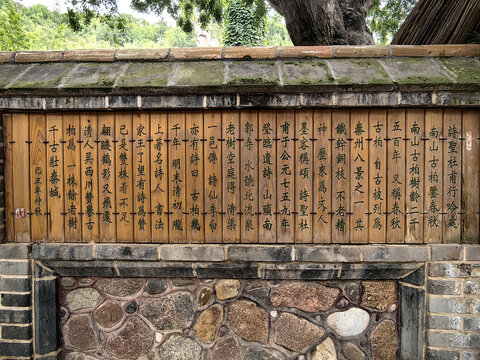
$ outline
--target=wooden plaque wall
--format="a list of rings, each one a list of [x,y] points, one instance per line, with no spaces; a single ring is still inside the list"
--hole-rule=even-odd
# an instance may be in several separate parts
[[[9,241],[30,242],[244,243],[479,243],[479,192],[480,112],[476,110],[444,109],[303,110],[126,112],[49,114],[41,113],[17,113],[4,115],[7,236]]]

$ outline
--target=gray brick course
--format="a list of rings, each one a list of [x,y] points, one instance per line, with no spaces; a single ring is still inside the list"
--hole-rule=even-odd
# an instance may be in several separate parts
[[[40,245],[32,245],[32,256],[34,259],[43,260],[49,259],[54,260],[64,260],[73,261],[77,260],[81,261],[93,259],[93,245],[74,245],[46,244]]]
[[[30,326],[7,326],[3,325],[1,330],[2,338],[6,339],[27,340],[32,338],[32,331]]]
[[[466,246],[466,260],[469,261],[480,261],[480,246],[476,245],[474,246]]]
[[[460,294],[461,288],[461,282],[453,280],[441,280],[429,279],[427,287],[428,293],[432,294],[443,295],[456,295]]]
[[[427,247],[421,246],[402,246],[389,245],[385,246],[363,246],[362,250],[364,257],[364,261],[369,262],[423,262],[428,260],[428,252]]]
[[[31,322],[31,311],[29,310],[0,310],[0,322],[2,323],[15,324],[27,324]]]
[[[225,259],[224,250],[223,246],[207,245],[196,246],[182,245],[165,245],[161,247],[160,254],[162,261],[209,261],[213,262],[218,261],[224,261]]]
[[[0,274],[5,275],[28,275],[31,273],[31,269],[30,265],[28,261],[15,262],[9,261],[4,261],[0,260]]]
[[[229,246],[228,249],[228,259],[236,261],[249,261],[272,262],[287,262],[292,260],[292,247],[288,246]]]
[[[470,295],[479,295],[480,293],[480,279],[478,280],[466,280],[465,283],[464,289],[464,293]]]
[[[31,289],[31,279],[29,278],[20,278],[22,279],[14,278],[1,278],[0,281],[0,289],[3,291],[24,292],[30,291]]]
[[[431,313],[437,313],[468,314],[476,314],[480,313],[480,299],[468,297],[444,298],[446,297],[431,297],[428,301],[428,308]]]
[[[119,260],[158,260],[158,247],[154,245],[97,245],[95,250],[96,258],[100,259]]]
[[[427,328],[432,329],[455,330],[461,330],[461,318],[458,316],[452,316],[432,315],[427,316]]]
[[[1,297],[1,302],[2,306],[13,307],[27,307],[31,306],[31,295],[29,294],[2,294]]]
[[[480,318],[469,317],[465,317],[464,320],[464,330],[469,331],[473,331],[480,332]],[[480,349],[480,345],[479,343],[479,347]]]
[[[296,261],[315,262],[359,262],[361,249],[355,246],[348,247],[348,246],[332,246],[295,246],[294,248]]]
[[[430,346],[435,347],[471,349],[477,350],[480,343],[480,334],[451,333],[442,332],[428,331],[427,336],[427,344]]]
[[[480,277],[480,263],[431,263],[429,271],[429,275],[433,277],[444,277],[459,278]]]
[[[431,245],[431,261],[457,260],[463,260],[463,246],[459,245],[441,244],[443,245]]]
[[[27,343],[18,343],[2,342],[0,339],[0,356],[11,357],[16,360],[19,357],[27,357],[31,355],[33,347],[31,342]]]
[[[17,244],[1,244],[0,249],[0,259],[27,259],[29,255],[30,247],[29,245]]]
[[[438,350],[428,349],[426,350],[425,359],[428,360],[459,360],[460,356],[459,352]]]

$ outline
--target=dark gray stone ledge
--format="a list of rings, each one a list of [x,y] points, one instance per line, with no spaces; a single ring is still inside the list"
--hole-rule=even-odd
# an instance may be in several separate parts
[[[55,97],[50,94],[40,94],[35,97],[32,93],[26,94],[6,94],[0,95],[0,110],[70,111],[89,110],[149,110],[172,109],[236,109],[259,108],[298,108],[303,107],[326,108],[399,107],[453,107],[457,106],[466,107],[476,107],[480,105],[480,91],[396,91],[358,91],[303,93],[279,94],[272,93],[230,94],[226,93],[216,94],[192,95],[180,94],[112,94],[97,93],[79,94],[59,94]]]
[[[322,244],[316,245],[271,245],[257,244],[253,245],[237,244],[128,244],[81,244],[49,243],[51,244],[32,244],[32,258],[38,260],[64,261],[117,260],[121,261],[172,262],[178,261],[197,262],[222,262],[226,261],[275,262],[322,263],[357,263],[361,262],[370,263],[417,263],[429,261],[480,261],[480,245],[453,245],[449,244],[419,245],[400,244],[396,245],[326,245]],[[0,258],[9,256],[15,258],[28,257],[28,246],[10,245],[0,245]]]
[[[83,262],[61,261],[45,261],[43,264],[60,276],[70,276],[79,277],[88,276],[111,277],[148,277],[199,278],[203,279],[222,278],[255,279],[278,280],[288,279],[297,280],[356,280],[360,279],[389,280],[401,279],[423,266],[423,264],[402,264],[398,263],[384,264],[338,264],[282,263],[232,262],[215,263],[175,262],[164,263],[158,262],[141,262],[133,261],[125,262],[101,261]]]

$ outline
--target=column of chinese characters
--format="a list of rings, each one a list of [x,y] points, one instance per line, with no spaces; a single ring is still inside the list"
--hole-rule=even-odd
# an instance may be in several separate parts
[[[50,198],[54,198],[61,199],[61,195],[58,186],[60,181],[60,177],[58,172],[62,164],[60,164],[57,154],[60,144],[57,140],[59,130],[56,125],[52,125],[48,130],[51,135],[51,140],[49,144],[49,148],[52,154],[48,160],[48,166],[51,170],[50,171],[50,176],[48,181],[50,185],[49,196]]]
[[[299,128],[298,135],[299,136],[298,140],[297,157],[296,162],[298,165],[298,180],[299,184],[298,189],[298,200],[299,202],[297,207],[298,217],[298,229],[301,232],[309,232],[310,228],[310,198],[312,194],[310,192],[311,187],[310,176],[310,139],[311,135],[310,134],[309,123],[306,121],[302,121]]]
[[[261,166],[261,172],[260,176],[264,180],[260,182],[265,184],[261,190],[261,202],[262,206],[260,210],[262,214],[263,223],[261,225],[264,231],[269,232],[274,230],[272,220],[274,215],[275,209],[272,208],[273,200],[272,187],[267,185],[275,181],[275,171],[273,147],[273,142],[272,138],[274,134],[274,130],[270,122],[265,122],[260,130],[262,135],[261,144],[262,151]]]
[[[402,229],[402,223],[400,217],[402,214],[402,210],[399,206],[403,196],[401,186],[403,183],[401,176],[398,170],[400,165],[404,160],[402,157],[401,148],[404,143],[400,121],[394,121],[391,133],[392,135],[390,140],[392,144],[393,151],[391,153],[390,159],[392,162],[393,173],[391,178],[390,187],[390,194],[393,202],[389,211],[392,216],[391,216],[389,225],[391,229]]]
[[[164,185],[165,181],[164,180],[166,176],[164,168],[164,149],[165,144],[164,139],[165,134],[161,125],[162,124],[157,124],[157,128],[155,130],[153,141],[153,151],[152,155],[153,165],[153,170],[152,193],[155,194],[160,193],[160,195],[166,192]],[[153,225],[155,230],[165,230],[165,222],[163,218],[164,212],[167,211],[164,204],[159,201],[154,202],[156,203],[152,203],[153,209],[155,215],[155,222]],[[159,196],[154,198],[158,199],[161,197]]]
[[[446,140],[446,170],[447,181],[445,185],[447,198],[446,205],[446,225],[447,229],[452,228],[457,229],[459,225],[457,217],[459,203],[457,199],[460,195],[458,186],[461,178],[459,174],[460,169],[459,160],[461,157],[460,153],[459,134],[459,130],[455,124],[453,124],[448,127],[448,136]]]
[[[286,120],[280,123],[280,133],[278,137],[280,142],[277,146],[277,150],[280,155],[278,166],[280,171],[279,176],[279,201],[280,229],[283,233],[289,231],[292,226],[291,221],[291,206],[294,200],[290,198],[291,195],[290,188],[292,177],[292,169],[290,165],[292,157],[291,142],[291,133],[295,130],[290,128],[292,124]]]
[[[409,226],[410,224],[415,232],[420,223],[420,206],[422,199],[420,197],[419,191],[423,186],[420,174],[421,174],[420,166],[423,166],[420,162],[421,152],[421,130],[416,120],[409,129],[410,133],[409,137],[411,151],[409,155],[411,159],[411,165],[409,169],[407,169],[409,178],[409,185],[410,193],[408,194],[410,202],[409,217],[410,217]]]
[[[252,160],[256,153],[256,140],[254,136],[252,136],[254,131],[254,124],[247,120],[244,127],[244,140],[242,157],[244,153],[247,160],[243,163],[243,183],[242,192],[244,208],[243,206],[244,227],[243,230],[248,233],[254,231],[254,217],[256,216],[254,208],[254,202],[256,198],[255,191],[256,186],[255,165]]]
[[[429,131],[429,139],[428,150],[431,155],[428,161],[429,171],[426,175],[428,185],[426,188],[430,202],[428,205],[428,217],[427,221],[428,227],[432,229],[440,227],[439,220],[440,207],[442,194],[441,193],[441,173],[439,151],[440,153],[440,134],[438,129],[434,126],[432,126]]]
[[[207,225],[212,233],[218,228],[218,217],[217,217],[219,210],[218,205],[219,191],[221,183],[219,178],[220,174],[213,170],[208,176],[206,180],[208,185],[208,191],[206,195],[206,206],[207,216],[206,227]],[[210,169],[217,169],[220,164],[219,156],[220,152],[218,144],[218,139],[211,134],[206,140],[205,154],[207,163]],[[218,125],[208,125],[208,133],[216,132],[218,129]]]
[[[226,157],[225,180],[226,184],[225,189],[225,198],[230,199],[230,202],[226,202],[226,229],[230,231],[236,230],[237,226],[236,215],[237,211],[235,199],[238,197],[236,195],[238,191],[237,186],[237,180],[238,176],[237,171],[236,155],[237,139],[236,135],[237,133],[236,125],[230,121],[226,126],[225,130],[226,136],[225,143]]]
[[[36,166],[34,170],[34,208],[33,214],[36,215],[43,215],[42,208],[42,201],[43,203],[42,194],[42,190],[41,188],[43,184],[42,179],[43,175],[43,171],[42,167],[38,166]]]
[[[382,231],[383,225],[382,217],[383,213],[382,206],[384,202],[385,196],[383,192],[384,184],[385,165],[382,160],[383,158],[384,140],[382,135],[384,131],[384,125],[378,121],[373,125],[373,133],[371,142],[373,150],[371,153],[376,155],[372,157],[373,166],[371,174],[373,177],[373,188],[371,192],[371,198],[372,202],[371,211],[373,218],[371,228],[376,232]]]
[[[200,163],[199,150],[199,145],[201,144],[199,134],[199,124],[193,123],[191,127],[188,129],[190,136],[188,145],[190,149],[190,154],[188,170],[192,180],[192,189],[193,189],[189,195],[191,198],[191,207],[189,210],[190,215],[189,220],[189,229],[194,232],[199,232],[203,230],[199,219],[202,216],[200,208],[200,192],[204,189],[198,189],[197,185],[202,184],[199,180],[199,167],[204,165]]]
[[[145,125],[141,121],[136,127],[135,131],[136,139],[135,143],[136,165],[137,165],[136,172],[136,181],[135,185],[136,193],[136,221],[137,229],[145,232],[147,223],[146,219],[147,211],[149,211],[149,205],[146,209],[146,204],[149,204],[149,189],[147,181],[146,165],[151,165],[146,163],[148,157],[147,142],[147,134]]]
[[[366,172],[365,163],[366,161],[364,153],[365,145],[365,136],[366,130],[362,122],[358,120],[353,130],[354,135],[353,138],[353,152],[352,159],[353,157],[352,173],[353,207],[354,205],[353,214],[353,224],[352,224],[354,232],[362,233],[365,228],[365,212],[363,207],[365,203],[364,198],[364,194],[366,193],[365,182],[365,170]]]
[[[173,231],[180,232],[184,230],[183,217],[183,180],[182,172],[184,172],[182,161],[180,154],[184,149],[181,138],[179,136],[179,131],[182,129],[178,123],[174,123],[171,127],[172,134],[171,143],[172,154],[171,167],[172,172],[171,181],[171,203],[173,215],[172,228]]]
[[[67,203],[66,210],[68,216],[66,226],[71,229],[77,229],[78,224],[77,209],[78,186],[80,179],[76,177],[77,171],[77,164],[73,162],[66,164],[68,171],[66,177],[66,197]],[[76,141],[77,137],[77,130],[74,124],[68,124],[66,131],[66,143],[65,158],[75,159],[76,158],[75,154],[77,150],[77,145]],[[71,155],[67,156],[69,152]]]
[[[320,229],[329,223],[330,217],[328,213],[329,212],[330,192],[329,184],[328,180],[330,175],[330,166],[331,160],[329,151],[330,125],[322,121],[318,125],[316,129],[318,149],[315,154],[316,172],[317,181],[315,185],[316,191],[316,200],[315,209],[317,213],[316,218],[316,222]]]
[[[87,218],[85,225],[87,226],[88,230],[92,230],[95,223],[93,218],[95,211],[93,203],[94,199],[93,184],[94,173],[94,169],[93,165],[96,160],[92,154],[92,151],[96,145],[93,138],[92,126],[89,124],[83,128],[83,141],[82,145],[85,152],[85,155],[83,160],[84,164],[84,183],[83,188],[85,196],[86,206],[84,214]]]
[[[112,197],[114,189],[110,189],[110,182],[112,178],[111,168],[112,166],[112,144],[109,138],[112,134],[112,130],[111,126],[103,125],[100,134],[101,139],[100,142],[100,176],[104,186],[100,189],[101,193],[101,197],[102,215],[101,220],[105,223],[112,223]]]
[[[119,213],[120,218],[119,223],[128,224],[130,223],[129,211],[130,213],[129,194],[131,198],[130,180],[131,175],[129,171],[130,166],[128,154],[129,152],[128,139],[129,131],[125,125],[121,125],[119,130],[121,138],[117,140],[118,142],[118,160],[119,158],[118,169],[119,193],[119,203],[117,208]]]
[[[341,185],[347,183],[348,170],[347,165],[347,154],[348,148],[346,123],[340,121],[335,128],[335,132],[334,149],[336,153],[335,159],[333,159],[334,165],[334,180],[339,188],[333,195],[334,195],[337,206],[334,210],[336,218],[334,225],[334,230],[341,233],[345,233],[347,225],[347,210],[345,186],[340,188]]]

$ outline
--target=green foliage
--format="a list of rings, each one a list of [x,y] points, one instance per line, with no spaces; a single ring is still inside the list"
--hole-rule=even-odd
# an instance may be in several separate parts
[[[0,50],[8,51],[25,50],[58,50],[82,48],[148,48],[196,46],[195,35],[186,33],[178,27],[168,26],[163,22],[153,24],[126,14],[119,14],[114,16],[110,14],[98,15],[94,14],[90,18],[78,13],[78,29],[74,30],[71,26],[68,13],[60,13],[53,11],[42,5],[36,5],[29,7],[25,7],[11,0],[0,0],[0,31]]]
[[[373,3],[368,20],[368,26],[374,34],[376,42],[379,44],[386,44],[390,42],[407,16],[419,0],[373,0]]]
[[[284,22],[284,18],[276,12],[271,11],[268,15],[266,20],[267,38],[267,44],[273,46],[293,46],[292,42],[289,35]]]
[[[259,20],[255,17],[258,15],[257,9],[262,0],[256,1],[251,1],[248,4],[246,0],[232,0],[227,4],[223,42],[225,46],[261,46],[266,44],[265,14],[263,20]]]
[[[23,49],[29,47],[29,39],[19,12],[18,12],[14,3],[10,1],[3,0],[0,4],[0,20],[0,50],[7,51],[13,51]]]

